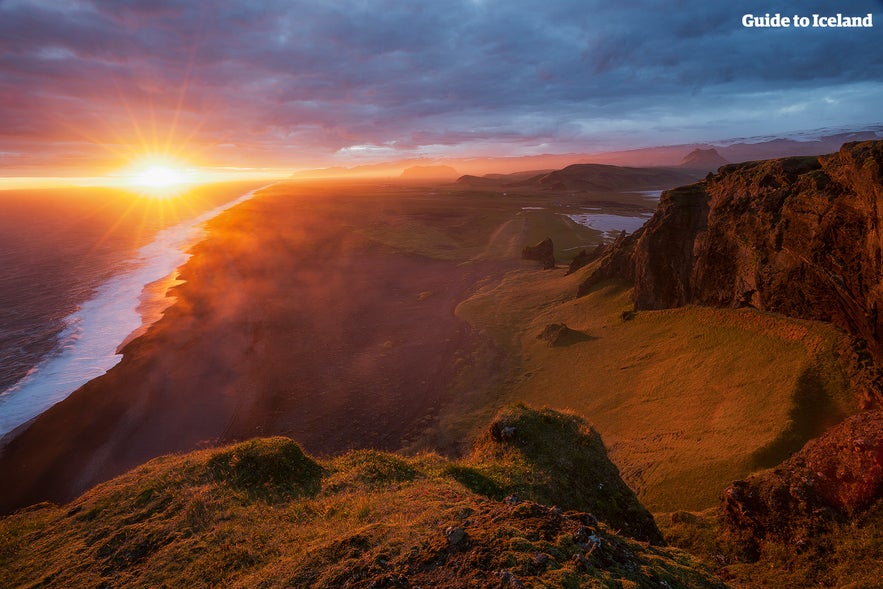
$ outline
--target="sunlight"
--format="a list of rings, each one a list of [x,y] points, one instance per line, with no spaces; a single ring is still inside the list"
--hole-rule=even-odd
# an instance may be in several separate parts
[[[187,188],[200,181],[199,175],[195,169],[188,167],[185,163],[170,158],[148,157],[141,158],[120,173],[120,181],[126,186],[134,189],[139,195],[151,198],[164,199],[175,197],[183,193]]]
[[[178,170],[162,165],[151,165],[133,176],[131,180],[133,185],[142,186],[146,186],[156,188],[163,188],[183,183],[187,180],[184,173]]]

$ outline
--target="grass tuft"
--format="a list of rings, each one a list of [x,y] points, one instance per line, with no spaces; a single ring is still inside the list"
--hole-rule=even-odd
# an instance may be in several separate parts
[[[210,458],[207,464],[208,471],[216,481],[225,483],[235,490],[244,492],[252,499],[275,501],[318,492],[323,468],[306,456],[298,445],[288,438],[271,438],[250,440],[227,448],[217,453]]]

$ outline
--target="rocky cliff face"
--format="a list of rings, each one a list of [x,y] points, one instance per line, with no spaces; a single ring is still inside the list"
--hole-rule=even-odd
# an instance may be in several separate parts
[[[776,468],[753,475],[746,480],[736,481],[723,493],[722,520],[725,528],[753,553],[757,553],[760,544],[767,539],[798,543],[815,534],[832,520],[854,517],[872,505],[883,491],[883,411],[868,411],[849,418],[817,439],[811,441],[801,450]]]
[[[883,140],[844,144],[838,153],[817,157],[789,158],[729,165],[700,182],[663,193],[658,210],[635,240],[625,240],[620,250],[609,257],[618,260],[618,269],[603,265],[588,283],[616,275],[634,280],[636,309],[660,309],[692,304],[732,307],[749,306],[799,317],[829,321],[866,341],[877,361],[883,359],[881,304],[883,293]]]

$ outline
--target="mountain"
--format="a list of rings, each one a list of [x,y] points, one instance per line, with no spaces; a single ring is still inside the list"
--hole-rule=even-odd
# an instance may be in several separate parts
[[[637,232],[612,252],[581,288],[582,292],[608,277],[619,276],[634,281],[635,309],[663,309],[693,304],[723,307],[751,307],[797,317],[831,322],[859,339],[877,361],[883,361],[883,226],[878,213],[883,207],[883,140],[843,144],[839,152],[819,157],[797,157],[729,165],[703,181],[664,192],[654,216]],[[881,402],[883,386],[877,370],[872,368],[865,394],[867,405]]]
[[[722,166],[729,163],[713,148],[705,149],[697,148],[692,151],[682,159],[678,167],[706,171],[715,171]]]
[[[458,176],[457,171],[452,167],[445,165],[423,165],[419,166],[412,166],[404,169],[400,175],[400,179],[411,180],[442,181],[454,181]]]
[[[576,164],[535,178],[532,182],[538,188],[557,191],[568,190],[607,191],[640,190],[653,189],[677,185],[696,180],[696,174],[683,170],[667,168],[637,168],[595,164]]]
[[[481,176],[469,175],[464,175],[457,179],[457,184],[462,186],[477,187],[496,187],[501,188],[522,186],[531,184],[533,180],[555,171],[556,170],[531,170],[506,174],[493,173]]]
[[[407,168],[415,166],[449,166],[466,175],[489,178],[522,173],[526,170],[555,170],[574,164],[600,164],[637,167],[678,167],[683,162],[684,154],[692,150],[715,150],[722,159],[731,162],[741,162],[790,156],[819,155],[835,151],[842,143],[877,139],[883,136],[883,125],[870,125],[850,130],[819,129],[795,133],[788,137],[755,137],[716,140],[709,143],[698,143],[656,146],[616,151],[582,152],[501,157],[463,157],[432,159],[418,158],[385,161],[348,167],[339,166],[326,168],[299,170],[291,175],[291,179],[396,178]],[[706,171],[715,171],[710,166]]]

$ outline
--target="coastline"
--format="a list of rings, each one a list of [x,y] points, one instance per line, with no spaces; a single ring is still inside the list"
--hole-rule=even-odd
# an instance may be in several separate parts
[[[93,379],[107,372],[123,358],[119,350],[150,327],[173,302],[164,288],[150,290],[151,286],[168,281],[189,258],[193,247],[205,237],[205,225],[213,218],[232,207],[253,197],[256,192],[272,185],[267,184],[175,225],[159,230],[150,242],[138,249],[134,257],[124,262],[129,268],[111,277],[96,288],[95,294],[64,319],[66,327],[58,336],[71,342],[35,365],[27,375],[4,391],[3,403],[0,407],[6,411],[0,436],[0,449],[41,414]]]
[[[39,416],[6,443],[0,457],[0,477],[11,482],[1,498],[0,513],[42,500],[64,502],[102,481],[160,455],[265,435],[289,435],[314,454],[325,455],[360,446],[394,450],[411,443],[449,400],[464,357],[471,359],[480,336],[452,312],[478,280],[512,267],[512,260],[464,263],[460,260],[434,259],[399,251],[362,235],[363,230],[385,214],[386,198],[361,195],[362,188],[343,196],[285,187],[272,189],[215,217],[208,225],[209,236],[192,247],[190,259],[179,269],[184,282],[169,292],[176,300],[144,334],[123,345],[121,362]]]

